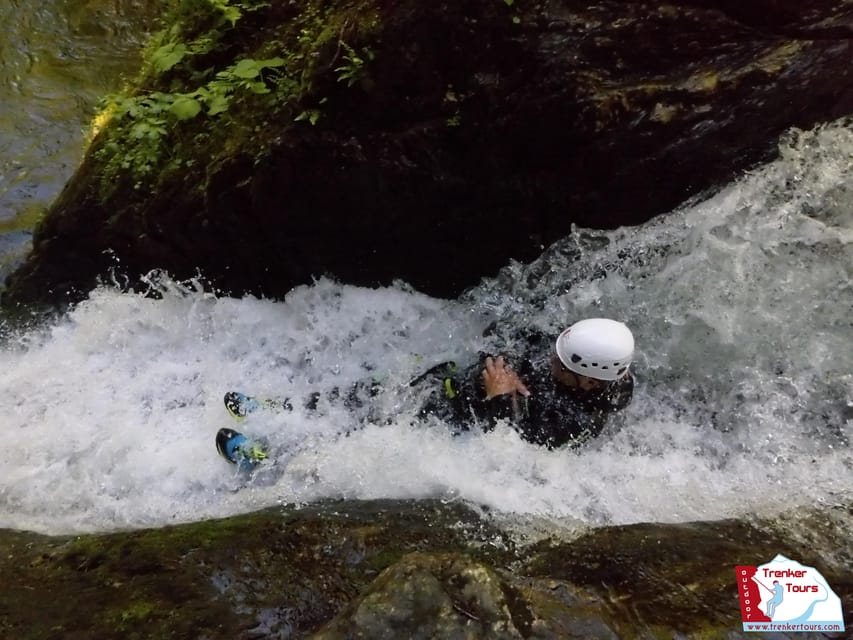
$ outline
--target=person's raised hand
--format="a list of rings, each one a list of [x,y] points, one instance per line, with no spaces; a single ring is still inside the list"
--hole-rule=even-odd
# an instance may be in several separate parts
[[[482,373],[483,384],[487,399],[506,394],[520,393],[525,396],[529,396],[530,392],[510,365],[505,362],[501,355],[496,358],[488,357],[485,363],[485,368]]]

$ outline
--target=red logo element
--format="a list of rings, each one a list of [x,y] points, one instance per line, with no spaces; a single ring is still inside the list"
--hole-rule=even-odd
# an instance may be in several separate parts
[[[762,601],[758,585],[753,578],[757,571],[757,566],[737,566],[736,569],[738,592],[740,600],[742,617],[742,622],[771,622],[771,619],[764,614],[757,606]]]

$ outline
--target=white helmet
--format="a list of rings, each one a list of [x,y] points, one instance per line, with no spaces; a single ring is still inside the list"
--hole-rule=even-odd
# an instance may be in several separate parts
[[[614,320],[601,318],[592,318],[577,322],[562,332],[556,340],[556,352],[559,359],[566,368],[577,374],[605,381],[613,381],[622,377],[627,371],[632,359],[634,348],[634,340],[631,332],[625,324]]]

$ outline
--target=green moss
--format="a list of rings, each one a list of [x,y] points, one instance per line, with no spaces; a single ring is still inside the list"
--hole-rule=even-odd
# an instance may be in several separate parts
[[[136,601],[119,613],[114,621],[116,628],[124,630],[129,628],[131,629],[140,624],[147,622],[157,607],[153,603],[146,601]]]
[[[146,192],[158,182],[191,175],[196,186],[200,183],[193,171],[235,153],[247,153],[257,159],[265,154],[271,141],[295,126],[319,125],[326,110],[344,90],[354,91],[368,84],[369,67],[374,58],[380,22],[373,0],[338,1],[316,0],[259,2],[218,0],[183,0],[170,3],[171,9],[164,21],[167,27],[154,36],[146,50],[140,76],[123,94],[109,98],[98,121],[105,128],[92,147],[100,180],[99,196],[105,201],[118,190]]]
[[[383,549],[369,558],[367,565],[368,569],[378,573],[395,563],[402,557],[402,553],[398,550],[394,549]]]
[[[366,503],[339,514],[340,505],[320,505],[287,513],[277,509],[220,520],[192,523],[154,530],[54,538],[0,531],[0,579],[5,587],[0,608],[0,635],[38,640],[56,637],[54,627],[61,626],[63,637],[96,640],[111,638],[237,638],[264,619],[284,627],[297,625],[301,631],[313,629],[327,621],[386,567],[414,550],[458,550],[478,542],[450,525],[473,518],[470,513],[452,508],[415,507],[409,510],[390,503]],[[488,539],[495,534],[486,527],[481,534]]]

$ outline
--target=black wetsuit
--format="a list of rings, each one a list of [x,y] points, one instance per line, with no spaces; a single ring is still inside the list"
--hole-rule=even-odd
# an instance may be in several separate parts
[[[506,394],[486,400],[482,382],[483,360],[461,372],[456,371],[451,362],[433,368],[414,382],[418,384],[431,380],[435,389],[421,411],[422,416],[433,415],[464,431],[476,424],[486,431],[493,429],[499,420],[506,420],[529,442],[555,449],[567,444],[577,446],[601,433],[610,414],[627,406],[632,398],[633,380],[630,374],[598,391],[589,392],[565,386],[553,378],[550,367],[550,352],[545,352],[533,360],[525,359],[514,367],[530,392],[528,398],[518,394]]]
[[[531,393],[529,397],[507,394],[486,400],[482,382],[485,354],[481,355],[480,361],[460,371],[452,361],[436,365],[410,382],[411,388],[426,385],[430,388],[429,396],[419,411],[420,418],[435,416],[462,432],[476,426],[490,432],[501,419],[509,422],[526,441],[551,448],[567,445],[577,446],[601,433],[610,414],[627,406],[632,398],[633,380],[629,374],[598,391],[590,392],[568,387],[555,380],[551,374],[550,361],[552,350],[550,342],[535,335],[527,335],[525,344],[534,345],[538,355],[531,357],[510,356],[509,360]],[[374,412],[373,399],[384,390],[382,384],[374,380],[354,384],[346,393],[336,387],[326,394],[330,401],[342,401],[344,406],[358,415],[360,421],[391,422]],[[322,393],[311,393],[302,403],[307,412],[316,412]],[[266,401],[268,405],[292,411],[292,403],[286,399]]]

